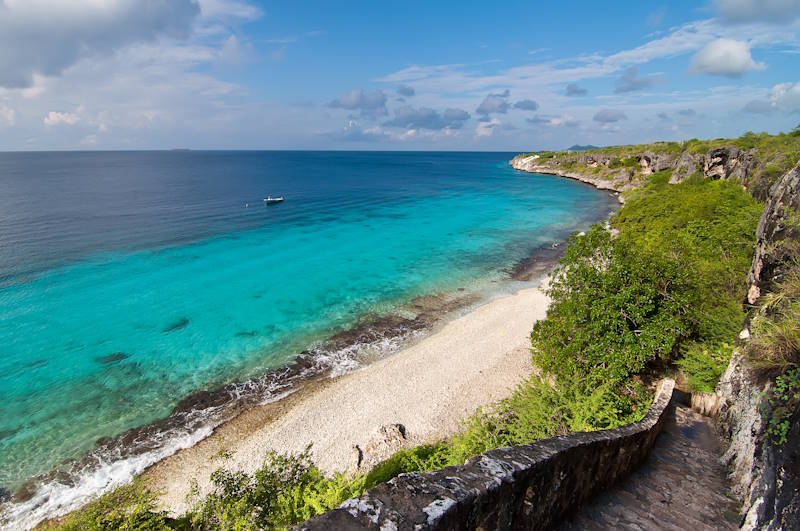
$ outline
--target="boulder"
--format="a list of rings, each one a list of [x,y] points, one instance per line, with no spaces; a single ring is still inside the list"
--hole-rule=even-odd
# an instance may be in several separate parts
[[[356,471],[368,471],[381,462],[405,446],[408,440],[408,434],[404,425],[396,423],[381,426],[377,428],[371,435],[366,444],[362,447],[358,445],[353,446],[355,465]]]

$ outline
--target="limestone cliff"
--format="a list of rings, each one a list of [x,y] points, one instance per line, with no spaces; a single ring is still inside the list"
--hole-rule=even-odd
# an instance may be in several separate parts
[[[717,386],[717,395],[721,404],[718,423],[722,432],[730,442],[725,458],[731,472],[734,492],[743,502],[743,529],[800,529],[800,414],[794,413],[785,443],[777,444],[766,432],[766,422],[773,408],[768,397],[769,381],[762,381],[750,368],[745,357],[737,351],[732,358],[728,368]],[[800,163],[770,189],[765,208],[757,229],[757,241],[752,266],[748,278],[748,302],[753,304],[782,278],[789,264],[798,259],[796,242],[800,239],[797,218],[800,213]],[[750,336],[746,330],[742,335],[745,340]]]
[[[629,146],[622,152],[619,147],[580,153],[564,152],[555,153],[549,152],[519,155],[510,161],[511,167],[523,171],[563,176],[591,184],[601,189],[608,189],[620,192],[636,188],[645,184],[649,175],[665,170],[672,170],[670,183],[678,183],[693,175],[711,179],[725,179],[738,181],[762,200],[766,165],[755,148],[746,151],[733,146],[717,147],[700,154],[687,151],[677,151],[673,145],[669,151],[636,150],[636,146]]]

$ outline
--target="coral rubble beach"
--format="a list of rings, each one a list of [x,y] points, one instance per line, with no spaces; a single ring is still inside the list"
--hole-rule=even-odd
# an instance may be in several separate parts
[[[446,323],[431,335],[391,356],[334,379],[319,379],[306,385],[303,390],[279,402],[254,407],[222,426],[205,440],[154,465],[145,475],[161,495],[158,503],[175,515],[187,509],[186,497],[195,480],[201,494],[208,490],[210,473],[221,466],[251,472],[260,465],[266,451],[300,452],[311,442],[315,463],[326,473],[355,471],[361,465],[387,457],[397,449],[437,439],[457,431],[462,421],[481,407],[508,396],[532,371],[529,348],[532,323],[545,317],[549,300],[541,288],[529,287],[490,301]]]

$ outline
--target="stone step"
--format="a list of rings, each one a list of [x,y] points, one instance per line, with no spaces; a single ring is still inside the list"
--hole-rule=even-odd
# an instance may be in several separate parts
[[[564,521],[559,528],[564,531],[622,529],[638,530],[707,531],[738,528],[737,504],[726,496],[728,486],[725,468],[720,461],[721,449],[709,419],[678,405],[670,411],[666,424],[646,462],[628,478],[612,489],[599,495]]]

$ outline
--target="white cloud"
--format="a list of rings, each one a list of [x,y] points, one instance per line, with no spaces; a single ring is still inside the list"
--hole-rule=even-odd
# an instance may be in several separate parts
[[[491,136],[494,132],[495,128],[501,125],[500,119],[493,118],[487,122],[479,122],[476,128],[475,133],[477,137],[487,137]]]
[[[112,0],[98,1],[64,0],[6,0],[0,4],[0,86],[22,88],[32,86],[34,74],[50,76],[58,75],[83,57],[108,56],[124,46],[132,43],[155,40],[161,37],[185,37],[189,35],[194,21],[200,10],[194,0],[172,0],[168,2],[156,0]]]
[[[698,73],[734,77],[738,77],[751,70],[761,70],[765,68],[765,64],[755,62],[751,55],[750,45],[746,42],[722,38],[709,43],[694,56],[691,62],[691,71]]]
[[[778,23],[788,23],[800,17],[800,0],[715,0],[715,5],[723,19],[735,22],[744,22],[748,23],[760,20]]]
[[[386,109],[387,95],[381,90],[376,90],[370,93],[367,93],[360,89],[355,89],[333,100],[329,104],[330,107],[351,110],[360,110],[363,115],[384,115],[387,113]]]
[[[800,111],[800,82],[795,83],[785,83],[777,85],[771,90],[770,100],[774,107],[781,111],[794,113]]]
[[[51,111],[44,117],[43,121],[44,125],[51,127],[64,124],[67,125],[75,125],[81,118],[75,113]]]
[[[254,20],[260,18],[263,14],[262,10],[258,7],[247,2],[235,0],[197,0],[203,16],[210,18],[237,18],[247,20]]]
[[[461,109],[449,108],[441,113],[433,109],[423,107],[417,108],[408,105],[395,108],[395,118],[383,125],[394,127],[399,127],[409,129],[417,129],[440,130],[448,128],[457,129],[461,128],[466,120],[470,119],[470,113]]]
[[[800,82],[794,83],[788,82],[775,85],[771,90],[767,99],[755,99],[748,102],[744,107],[745,111],[756,114],[770,114],[779,111],[785,113],[800,113]]]
[[[617,122],[621,120],[627,120],[627,115],[623,111],[615,109],[604,109],[599,111],[593,116],[593,120],[597,122],[605,124]]]
[[[15,110],[4,105],[0,107],[0,125],[4,125],[9,127],[14,126],[15,122]]]
[[[507,89],[503,93],[492,93],[488,94],[477,108],[475,112],[487,116],[493,113],[500,113],[505,114],[510,107],[508,100],[510,93]]]

